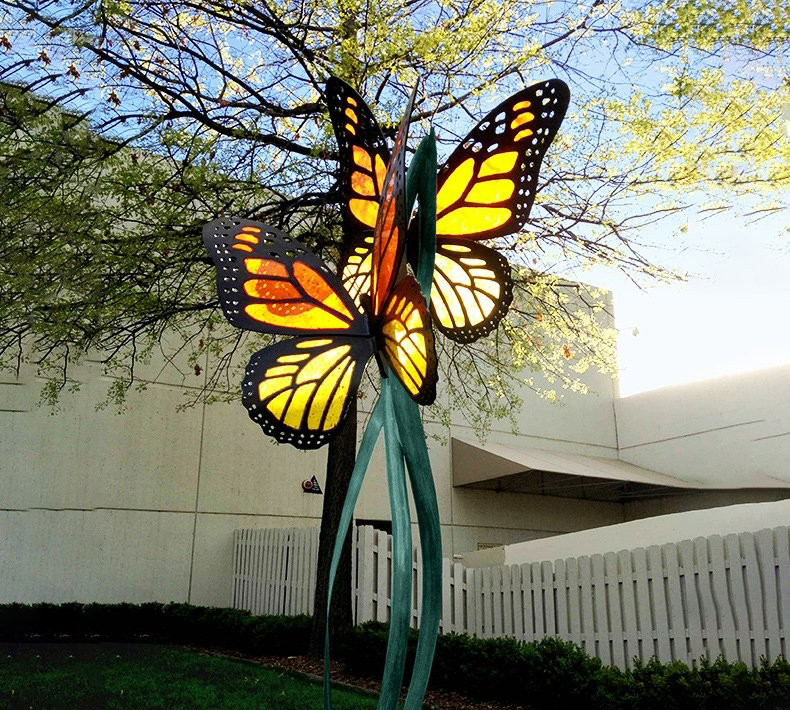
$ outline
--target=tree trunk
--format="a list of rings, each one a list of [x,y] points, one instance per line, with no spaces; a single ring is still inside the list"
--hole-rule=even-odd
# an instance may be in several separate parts
[[[341,512],[355,463],[357,426],[357,398],[352,398],[348,414],[338,433],[329,444],[321,526],[320,530],[315,598],[309,653],[312,657],[323,658],[326,617],[326,602],[329,583],[329,575],[334,544],[339,525]],[[330,616],[330,633],[333,637],[339,631],[352,625],[351,582],[351,530],[344,541],[343,551],[335,580]]]
[[[315,596],[309,655],[316,658],[323,658],[326,624],[327,596],[332,555],[344,501],[347,493],[356,458],[357,430],[357,399],[354,395],[351,400],[348,413],[337,434],[329,444],[318,554]],[[334,639],[338,632],[352,625],[351,534],[351,528],[345,539],[333,590],[329,622],[330,639]],[[341,5],[339,20],[342,40],[356,37],[358,21],[356,13],[344,10]]]

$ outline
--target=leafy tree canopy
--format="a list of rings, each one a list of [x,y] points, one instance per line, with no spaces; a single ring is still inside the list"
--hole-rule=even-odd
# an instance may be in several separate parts
[[[358,87],[391,135],[412,84],[420,80],[413,135],[435,125],[444,155],[495,102],[526,84],[556,75],[571,85],[572,107],[545,163],[536,204],[526,231],[499,244],[519,271],[517,300],[505,326],[482,344],[461,348],[443,341],[440,356],[454,392],[464,392],[475,407],[487,390],[489,406],[476,411],[479,423],[514,408],[508,377],[530,367],[578,388],[577,372],[611,362],[612,333],[603,331],[596,315],[606,303],[595,289],[563,286],[561,271],[569,265],[611,264],[638,278],[674,276],[645,257],[644,233],[662,219],[670,230],[684,214],[742,209],[756,217],[786,209],[790,183],[790,143],[782,132],[781,113],[790,93],[784,65],[790,26],[784,3],[697,0],[677,2],[525,2],[521,0],[296,0],[169,2],[158,0],[0,0],[0,80],[0,185],[0,358],[7,367],[28,359],[52,379],[51,395],[69,378],[69,366],[90,351],[100,351],[108,369],[122,376],[113,395],[122,395],[137,360],[148,356],[166,331],[178,332],[196,367],[210,351],[210,389],[237,392],[234,363],[244,365],[246,351],[262,345],[224,326],[199,234],[202,223],[220,214],[251,216],[283,226],[335,260],[340,236],[333,139],[322,100],[323,80],[334,73]]]

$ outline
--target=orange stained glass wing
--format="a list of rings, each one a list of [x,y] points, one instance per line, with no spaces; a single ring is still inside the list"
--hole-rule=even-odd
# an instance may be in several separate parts
[[[250,417],[260,425],[266,434],[301,449],[318,448],[328,441],[340,426],[357,391],[363,371],[373,349],[373,341],[369,338],[341,336],[314,337],[300,336],[276,343],[256,353],[249,362],[242,385],[242,399]]]
[[[371,259],[371,280],[370,291],[374,314],[378,315],[381,311],[400,268],[405,236],[405,214],[402,193],[405,189],[405,170],[398,176],[394,176],[385,185],[385,191],[373,239]]]
[[[358,305],[360,296],[369,293],[372,264],[370,255],[374,229],[377,221],[383,186],[390,152],[379,126],[370,109],[356,91],[343,81],[333,77],[327,81],[325,96],[339,151],[338,180],[342,205],[344,240],[338,272],[351,296]],[[361,250],[366,251],[359,259]]]
[[[304,333],[369,335],[367,319],[359,311],[353,300],[345,291],[340,280],[306,246],[273,227],[249,220],[216,220],[204,227],[203,238],[217,269],[217,283],[220,302],[226,317],[235,327],[275,334],[293,334]]]
[[[494,109],[478,124],[453,152],[439,171],[437,181],[437,236],[473,239],[489,239],[518,232],[525,224],[535,199],[540,168],[545,154],[556,134],[569,104],[569,90],[565,83],[556,78],[529,87],[512,96]]]
[[[389,365],[414,400],[423,405],[433,404],[436,396],[437,364],[430,314],[416,280],[409,274],[399,281],[385,304],[379,341]]]
[[[431,300],[431,309],[434,325],[452,340],[463,343],[472,342],[492,332],[506,314],[512,300],[512,283],[510,266],[503,255],[481,243],[464,239],[453,239],[442,238],[437,244]]]
[[[410,97],[396,136],[392,156],[389,162],[383,184],[380,208],[373,237],[371,273],[371,289],[370,293],[374,315],[380,314],[396,279],[401,272],[403,255],[405,247],[407,220],[406,209],[406,175],[405,150],[407,133],[416,92],[416,86]]]

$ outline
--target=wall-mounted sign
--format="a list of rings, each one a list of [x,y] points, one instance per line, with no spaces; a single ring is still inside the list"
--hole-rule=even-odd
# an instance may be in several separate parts
[[[322,494],[322,491],[318,482],[314,475],[311,479],[307,479],[302,482],[302,488],[304,493]]]

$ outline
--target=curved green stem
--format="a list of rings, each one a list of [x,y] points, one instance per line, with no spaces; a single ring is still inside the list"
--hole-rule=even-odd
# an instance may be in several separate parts
[[[402,440],[409,442],[404,451],[418,520],[422,555],[422,602],[420,620],[420,630],[413,671],[404,710],[419,710],[429,681],[442,609],[442,550],[440,521],[436,495],[424,432],[418,407],[399,382],[394,382],[391,389],[397,425]]]
[[[390,624],[385,665],[377,710],[394,710],[403,684],[411,609],[412,575],[412,544],[411,523],[406,484],[402,441],[393,404],[393,391],[399,384],[394,376],[389,376],[382,382],[381,399],[384,403],[385,411],[384,429],[386,450],[386,462],[392,524],[392,586]]]
[[[380,399],[374,409],[361,443],[342,513],[330,570],[327,616],[343,542],[348,531],[356,502],[379,433],[384,427],[385,435],[387,473],[393,529],[392,570],[392,598],[388,644],[378,710],[395,710],[402,686],[408,641],[408,630],[411,613],[412,555],[411,521],[405,481],[404,460],[407,468],[418,517],[423,566],[423,598],[420,629],[414,668],[404,710],[420,710],[428,682],[435,649],[441,610],[441,533],[436,496],[419,408],[395,377],[384,378]],[[418,147],[407,175],[407,212],[411,213],[415,199],[420,196],[419,235],[416,275],[426,301],[430,300],[436,248],[436,149],[435,136],[432,130]],[[332,710],[329,680],[329,628],[327,623],[325,642],[324,673],[324,708]]]
[[[331,710],[330,675],[330,642],[329,629],[330,607],[335,579],[342,552],[343,543],[348,533],[354,510],[369,462],[373,452],[379,434],[384,424],[384,411],[385,407],[380,398],[375,406],[363,435],[341,514],[339,527],[334,547],[330,570],[327,600],[327,622],[325,632],[324,663],[324,710]]]

